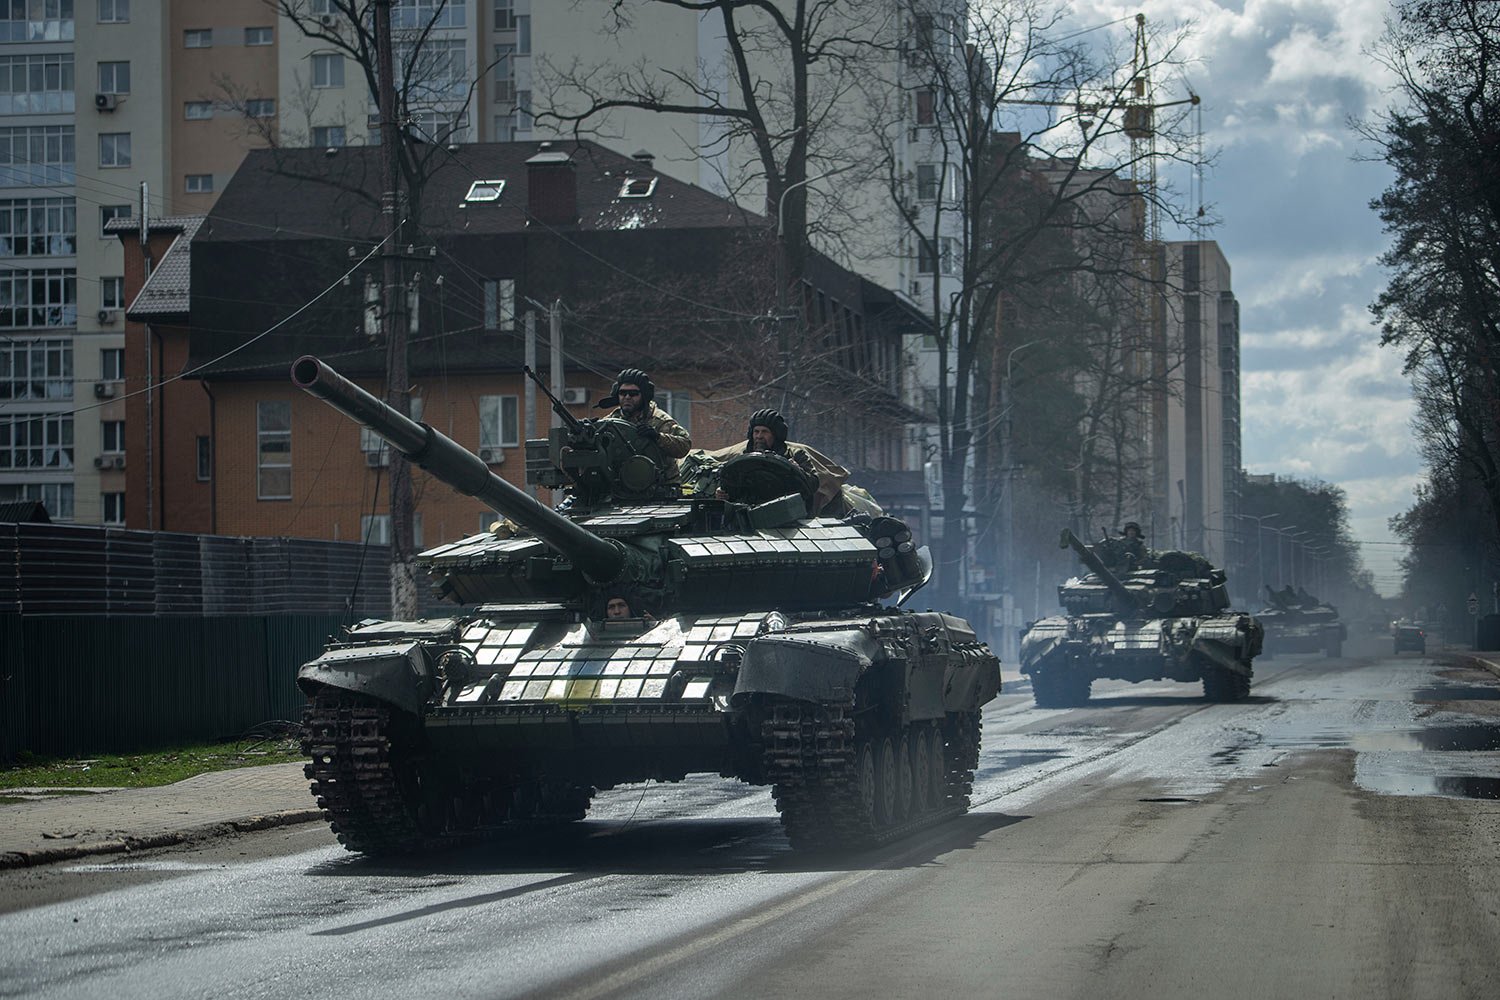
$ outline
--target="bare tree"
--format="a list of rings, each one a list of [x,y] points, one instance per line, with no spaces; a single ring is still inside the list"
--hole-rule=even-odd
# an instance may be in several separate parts
[[[1148,322],[1150,285],[1160,280],[1148,220],[1161,215],[1183,219],[1170,186],[1157,183],[1160,162],[1190,162],[1196,151],[1186,120],[1188,101],[1158,103],[1147,82],[1179,61],[1184,32],[1150,40],[1142,22],[1133,57],[1103,55],[1062,33],[1064,6],[1043,0],[995,0],[970,7],[967,20],[940,4],[915,5],[894,79],[878,80],[871,94],[907,91],[911,102],[870,103],[877,117],[868,131],[882,143],[888,189],[905,225],[904,244],[915,247],[919,272],[933,273],[926,304],[937,332],[936,457],[941,467],[945,525],[939,563],[956,568],[964,562],[966,514],[975,496],[973,450],[977,437],[1004,424],[982,409],[998,401],[993,389],[1013,356],[1031,340],[1002,320],[1002,301],[1017,290],[1066,280],[1077,287],[1073,298],[1093,311],[1094,350],[1070,352],[1093,382],[1073,478],[1075,501],[1084,513],[1094,509],[1102,455],[1118,455],[1131,432],[1119,421],[1119,403],[1143,373],[1163,384],[1161,367],[1138,355]],[[927,162],[908,167],[910,137],[899,125],[914,122]],[[957,575],[949,572],[941,585],[954,597]],[[1121,380],[1116,362],[1128,355],[1133,363]]]

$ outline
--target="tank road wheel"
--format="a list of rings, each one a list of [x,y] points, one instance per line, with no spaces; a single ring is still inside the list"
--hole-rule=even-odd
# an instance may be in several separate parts
[[[857,750],[855,764],[855,781],[862,821],[872,829],[880,826],[880,793],[876,747],[868,740],[861,740]]]
[[[877,798],[876,828],[884,828],[894,825],[904,819],[900,798],[900,787],[896,748],[893,739],[887,737],[879,740],[876,753]]]
[[[928,765],[929,769],[929,781],[928,808],[935,811],[943,808],[946,804],[947,790],[947,770],[944,755],[944,745],[941,730],[937,724],[924,727],[929,747]]]
[[[911,732],[909,740],[909,768],[912,780],[911,810],[914,815],[930,811],[934,806],[931,758],[931,740],[929,727],[920,725]]]
[[[909,729],[904,731],[895,743],[897,780],[897,815],[903,820],[920,814],[923,805],[918,801],[915,791],[915,776],[912,761],[912,741]]]

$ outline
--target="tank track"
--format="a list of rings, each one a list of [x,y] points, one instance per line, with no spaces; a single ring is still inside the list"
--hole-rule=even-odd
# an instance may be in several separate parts
[[[309,759],[303,768],[314,796],[339,841],[349,850],[375,855],[407,853],[434,845],[423,831],[398,776],[398,763],[392,760],[392,720],[389,708],[351,698],[321,697],[310,702],[304,714],[304,735],[300,750]]]
[[[967,812],[978,760],[980,723],[977,714],[960,714],[941,726],[927,723],[906,727],[908,737],[924,728],[936,729],[942,752],[942,787],[924,806],[892,824],[878,822],[857,764],[863,742],[879,746],[881,738],[903,734],[881,734],[872,739],[858,737],[847,706],[821,706],[805,703],[776,703],[762,726],[765,773],[789,840],[795,849],[867,848],[882,845]],[[912,779],[920,789],[921,779]]]
[[[422,786],[416,734],[403,732],[402,721],[388,706],[355,697],[326,695],[312,700],[304,714],[303,755],[309,758],[303,769],[313,794],[339,841],[351,851],[377,856],[452,849],[490,837],[507,827],[549,825],[583,819],[594,790],[580,788],[544,789],[536,782],[529,783],[523,796],[507,790],[502,801],[480,789],[461,787],[436,799],[438,805],[430,807]]]

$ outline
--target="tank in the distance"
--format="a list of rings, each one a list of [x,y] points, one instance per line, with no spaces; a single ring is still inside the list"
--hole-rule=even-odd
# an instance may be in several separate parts
[[[999,692],[999,663],[961,617],[899,607],[928,578],[931,563],[901,520],[865,512],[842,519],[809,516],[812,488],[805,473],[781,457],[757,452],[694,473],[686,487],[667,481],[654,446],[624,420],[578,420],[557,404],[568,425],[528,445],[528,480],[566,496],[557,510],[495,476],[480,459],[429,426],[405,419],[313,357],[294,364],[293,381],[381,436],[434,476],[507,517],[494,530],[428,550],[418,557],[454,610],[442,619],[362,623],[349,629],[298,673],[309,700],[304,747],[314,794],[345,847],[372,855],[441,848],[516,825],[580,820],[596,792],[619,784],[710,773],[770,787],[793,847],[857,847],[883,842],[966,811],[978,758],[980,709]]]
[[[1149,550],[1109,536],[1089,547],[1064,528],[1059,546],[1073,548],[1089,572],[1059,585],[1059,601],[1066,613],[1033,622],[1021,639],[1020,671],[1030,678],[1037,706],[1068,707],[1087,704],[1096,678],[1132,681],[1168,680],[1202,684],[1204,697],[1212,701],[1237,701],[1249,696],[1253,658],[1261,651],[1262,626],[1249,614],[1230,610],[1225,574],[1198,554],[1176,550]]]
[[[1266,586],[1266,607],[1255,614],[1265,629],[1263,657],[1301,653],[1322,653],[1331,659],[1341,656],[1343,642],[1347,637],[1347,627],[1340,619],[1336,607],[1315,597],[1302,588],[1288,584],[1279,590]]]

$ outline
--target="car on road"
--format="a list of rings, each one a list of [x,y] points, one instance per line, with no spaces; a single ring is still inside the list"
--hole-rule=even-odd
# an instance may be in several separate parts
[[[1418,625],[1408,624],[1399,624],[1393,628],[1394,650],[1396,654],[1410,650],[1425,655],[1426,639],[1425,629]]]

